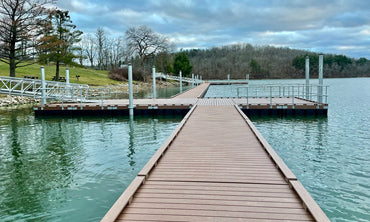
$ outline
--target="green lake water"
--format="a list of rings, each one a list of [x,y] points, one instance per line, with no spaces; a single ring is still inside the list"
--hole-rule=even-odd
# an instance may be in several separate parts
[[[325,79],[324,84],[329,86],[328,92],[329,96],[329,109],[327,117],[310,116],[306,117],[299,116],[281,117],[272,116],[268,117],[254,116],[250,117],[254,124],[270,144],[282,158],[332,221],[370,221],[370,78],[354,78],[350,79]],[[236,96],[236,86],[217,86],[209,89],[206,96]],[[260,84],[304,84],[304,80],[256,80],[250,82],[251,85]],[[312,83],[317,84],[318,80],[311,80]]]
[[[19,109],[17,110],[0,110],[0,221],[99,221],[140,170],[175,128],[182,118],[181,116],[135,117],[134,121],[126,117],[35,118],[32,109]],[[272,146],[288,165],[332,221],[370,221],[370,77],[360,79],[325,79],[325,84],[329,84],[329,111],[327,117],[251,117],[253,122]],[[251,84],[268,83],[304,83],[304,80],[267,80],[262,81],[251,81]],[[218,96],[229,93],[230,87],[217,89]]]

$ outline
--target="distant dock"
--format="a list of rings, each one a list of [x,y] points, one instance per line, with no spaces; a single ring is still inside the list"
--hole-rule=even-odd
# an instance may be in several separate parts
[[[266,114],[289,115],[293,114],[312,115],[327,115],[328,104],[320,103],[302,98],[298,97],[270,97],[231,98],[227,97],[211,98],[203,98],[207,90],[211,83],[204,83],[200,85],[168,99],[135,99],[134,102],[135,109],[134,110],[135,114],[168,114],[166,113],[182,114],[187,113],[193,106],[206,104],[213,105],[221,104],[236,105],[247,114]],[[49,115],[110,115],[128,115],[129,99],[122,99],[120,100],[105,100],[93,102],[63,103],[48,104],[43,107],[39,106],[34,108],[36,116]]]

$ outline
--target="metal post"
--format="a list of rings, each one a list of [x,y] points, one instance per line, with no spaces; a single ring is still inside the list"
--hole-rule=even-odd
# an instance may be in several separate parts
[[[305,70],[306,86],[306,99],[309,99],[309,56],[306,56]]]
[[[69,74],[69,70],[70,69],[66,68],[66,84],[69,84],[70,83]]]
[[[192,87],[194,87],[194,73],[192,73]]]
[[[43,65],[41,68],[41,108],[43,111],[43,108],[46,103],[46,93],[45,89],[46,91],[45,76],[45,70]]]
[[[101,107],[102,111],[104,108],[104,104],[103,91],[103,87],[101,87]]]
[[[132,67],[131,63],[129,63],[128,68],[128,73],[129,89],[129,115],[132,116],[134,115],[134,111],[133,108],[134,110],[133,101],[133,87],[132,78],[133,80],[132,73]]]
[[[294,109],[295,108],[294,101],[294,86],[292,86],[292,108]]]
[[[179,73],[180,83],[180,94],[182,91],[182,73],[181,69]]]
[[[270,86],[270,109],[272,109],[272,86]]]
[[[249,87],[247,87],[247,109],[249,109]]]
[[[318,89],[319,93],[318,91],[319,97],[318,102],[321,103],[322,103],[323,89],[323,54],[320,54],[319,57],[319,87]]]
[[[152,71],[153,85],[153,99],[156,99],[156,75],[155,66],[153,66]]]

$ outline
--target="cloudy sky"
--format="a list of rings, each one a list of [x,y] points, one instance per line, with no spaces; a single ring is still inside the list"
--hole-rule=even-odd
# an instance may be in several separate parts
[[[94,33],[98,27],[103,27],[110,36],[122,36],[128,27],[142,25],[147,25],[157,32],[166,35],[175,43],[178,48],[207,48],[241,42],[249,43],[253,45],[269,45],[311,50],[317,52],[342,54],[356,58],[363,57],[370,59],[370,0],[59,0],[58,6],[71,12],[73,22],[85,33]]]

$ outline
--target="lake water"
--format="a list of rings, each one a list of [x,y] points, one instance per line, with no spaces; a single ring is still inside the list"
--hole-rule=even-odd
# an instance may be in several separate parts
[[[250,117],[258,129],[270,144],[282,158],[332,221],[370,221],[370,78],[359,78],[355,79],[325,79],[324,84],[329,85],[329,109],[327,117],[317,117],[313,116],[305,117],[262,117],[254,116]],[[236,86],[216,86],[207,92],[209,97],[223,95],[232,97],[236,95]],[[259,80],[250,82],[251,85],[260,84],[291,84],[296,83],[303,84],[305,80]],[[312,83],[317,84],[317,80],[313,80]]]
[[[181,120],[182,116],[152,117],[136,117],[133,121],[126,117],[104,118],[81,117],[77,118],[35,118],[31,109],[20,110],[0,110],[0,221],[99,221],[102,217],[149,159],[171,133]],[[324,80],[329,86],[329,111],[327,117],[250,117],[254,123],[268,141],[288,165],[332,221],[370,221],[370,135],[369,131],[370,113],[370,77],[360,79],[334,79]],[[304,80],[267,80],[262,81],[251,81],[251,84],[280,83],[304,83]]]

